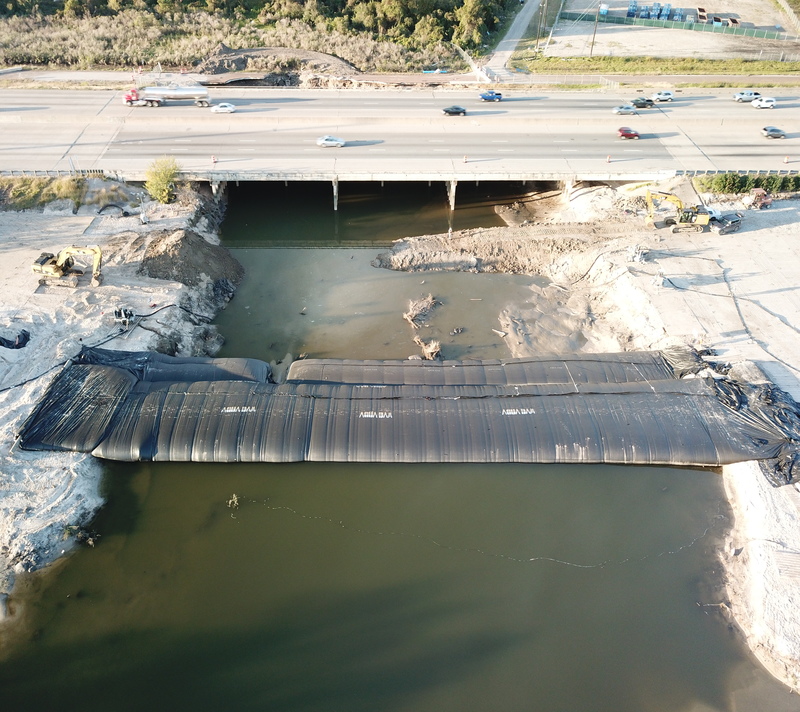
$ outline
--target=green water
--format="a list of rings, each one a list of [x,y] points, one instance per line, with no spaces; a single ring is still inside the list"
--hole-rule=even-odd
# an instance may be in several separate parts
[[[730,519],[718,473],[655,467],[488,465],[220,465],[177,464],[108,464],[104,481],[108,502],[93,524],[99,545],[77,550],[46,572],[22,578],[11,603],[16,623],[4,628],[0,683],[3,710],[243,710],[351,712],[589,711],[594,712],[792,712],[800,703],[753,661],[716,603],[724,599],[717,554]],[[245,284],[218,321],[228,340],[223,354],[279,359],[288,351],[335,357],[401,358],[413,350],[412,333],[399,314],[416,291],[430,289],[443,303],[427,331],[443,338],[445,353],[483,357],[507,356],[502,339],[492,332],[499,308],[528,294],[531,278],[464,274],[399,275],[369,267],[377,248],[305,250],[254,248],[235,250],[249,271]],[[224,228],[225,241],[239,241],[231,222]]]

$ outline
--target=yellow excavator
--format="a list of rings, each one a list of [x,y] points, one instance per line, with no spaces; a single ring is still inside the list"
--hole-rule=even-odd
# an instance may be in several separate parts
[[[78,287],[78,277],[84,274],[83,270],[74,266],[74,255],[90,255],[92,259],[92,275],[91,286],[96,287],[100,285],[102,281],[101,269],[102,261],[102,254],[99,246],[72,246],[62,250],[56,255],[44,251],[34,262],[32,266],[32,272],[43,275],[39,282],[47,282],[49,278],[58,278],[56,284],[74,287]]]
[[[704,232],[712,217],[702,206],[685,206],[677,196],[668,193],[647,191],[646,198],[648,212],[645,218],[645,223],[648,227],[655,228],[655,221],[654,217],[655,209],[654,200],[660,201],[664,200],[673,203],[677,209],[677,215],[665,218],[665,225],[672,228],[672,233],[689,232]]]

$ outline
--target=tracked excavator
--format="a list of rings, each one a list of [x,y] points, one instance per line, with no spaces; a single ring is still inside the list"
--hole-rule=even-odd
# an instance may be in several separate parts
[[[677,196],[668,193],[647,191],[646,198],[648,212],[645,221],[647,226],[655,228],[655,221],[654,217],[655,209],[654,200],[671,202],[676,206],[677,214],[666,218],[665,225],[672,228],[672,233],[691,232],[704,232],[712,218],[711,213],[703,206],[686,206]]]
[[[74,266],[74,255],[88,255],[92,257],[92,273],[91,286],[95,287],[100,285],[102,281],[101,269],[102,259],[102,254],[99,246],[72,246],[62,250],[56,255],[44,251],[34,262],[32,266],[32,272],[42,275],[39,283],[53,283],[73,287],[78,287],[78,277],[84,274],[83,270]]]

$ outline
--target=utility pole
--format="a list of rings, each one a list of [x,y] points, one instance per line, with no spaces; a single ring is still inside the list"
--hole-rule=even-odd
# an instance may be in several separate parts
[[[544,4],[542,7],[541,1],[539,7],[539,20],[537,28],[536,41],[536,50],[538,53],[540,39],[543,30],[546,30],[547,1],[548,0],[544,0]]]
[[[593,54],[593,50],[595,39],[597,27],[599,20],[599,14],[600,4],[598,0],[598,4],[594,26],[590,49],[589,57],[591,58]]]

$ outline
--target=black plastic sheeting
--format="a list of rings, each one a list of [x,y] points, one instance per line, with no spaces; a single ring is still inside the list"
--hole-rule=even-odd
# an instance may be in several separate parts
[[[180,359],[156,354],[86,349],[57,376],[21,430],[20,444],[23,449],[76,450],[119,461],[288,462],[292,461],[606,463],[717,466],[745,460],[766,460],[783,465],[777,481],[792,481],[800,426],[797,404],[780,389],[694,375],[709,366],[690,350],[591,354],[466,362],[309,360],[292,363],[285,384],[271,383],[268,364],[252,359]]]

